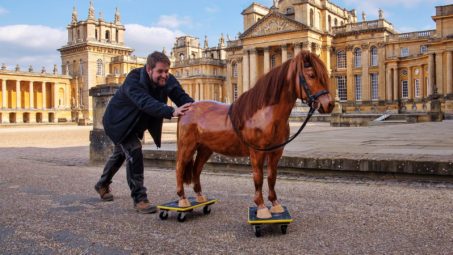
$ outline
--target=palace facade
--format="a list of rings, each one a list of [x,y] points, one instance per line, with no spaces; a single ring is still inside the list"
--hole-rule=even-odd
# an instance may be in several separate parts
[[[356,10],[347,10],[326,0],[275,0],[273,6],[267,7],[258,3],[253,3],[243,11],[243,31],[234,39],[221,37],[211,48],[206,37],[202,47],[198,38],[190,36],[177,37],[169,56],[172,61],[171,71],[178,79],[186,91],[196,100],[213,100],[230,103],[255,84],[258,78],[274,67],[293,57],[302,49],[316,53],[326,63],[331,79],[330,90],[336,97],[342,113],[428,113],[432,110],[432,100],[439,102],[441,110],[446,117],[453,117],[453,5],[437,6],[434,14],[435,29],[405,33],[397,33],[391,22],[386,19],[383,11],[378,10],[378,20],[366,20],[366,14],[362,12],[360,22]],[[68,27],[68,43],[59,49],[62,61],[60,75],[56,66],[52,73],[34,72],[32,66],[25,72],[18,67],[14,70],[7,70],[4,63],[0,69],[1,95],[0,123],[89,122],[92,118],[92,100],[88,93],[90,88],[104,84],[121,84],[129,71],[146,64],[146,57],[131,56],[133,49],[124,44],[125,27],[121,24],[119,10],[115,12],[113,22],[106,22],[101,14],[96,18],[91,0],[87,20],[79,20],[75,6]]]

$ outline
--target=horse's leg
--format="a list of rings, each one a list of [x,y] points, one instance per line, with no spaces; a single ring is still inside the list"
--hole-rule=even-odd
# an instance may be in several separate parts
[[[264,219],[271,218],[272,216],[269,210],[265,205],[262,193],[263,179],[263,167],[266,154],[262,152],[258,152],[251,149],[250,152],[250,159],[252,167],[253,173],[253,177],[255,188],[255,194],[254,201],[257,206],[257,218]]]
[[[204,165],[210,157],[212,155],[213,151],[208,148],[204,146],[200,145],[197,149],[197,154],[194,165],[194,170],[193,181],[194,185],[193,187],[194,191],[196,194],[196,201],[200,203],[208,201],[206,197],[202,195],[202,191],[200,179],[200,176]]]
[[[187,207],[191,206],[190,202],[185,196],[184,187],[185,175],[190,174],[184,172],[188,171],[192,171],[193,163],[193,155],[196,149],[197,144],[193,141],[186,141],[183,143],[179,141],[178,142],[176,170],[177,190],[177,194],[179,197],[178,207]],[[183,137],[179,139],[184,139]]]
[[[282,155],[283,151],[283,149],[281,149],[276,151],[269,153],[268,162],[268,180],[269,194],[268,198],[271,202],[272,204],[271,213],[283,213],[284,211],[283,207],[281,205],[278,201],[277,199],[277,195],[275,191],[275,187],[277,175],[277,165]]]

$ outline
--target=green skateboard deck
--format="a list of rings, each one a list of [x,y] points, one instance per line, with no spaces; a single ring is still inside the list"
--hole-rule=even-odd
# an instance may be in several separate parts
[[[205,215],[210,214],[211,210],[210,211],[210,206],[218,201],[217,199],[209,199],[205,202],[200,203],[196,201],[196,197],[189,197],[188,199],[192,205],[188,207],[179,207],[178,204],[178,200],[167,203],[160,205],[156,206],[160,209],[160,213],[159,216],[161,220],[166,220],[168,217],[168,212],[170,211],[174,211],[178,213],[177,217],[178,221],[183,222],[185,221],[187,213],[192,211],[197,208],[202,207],[203,207],[203,212]]]
[[[272,218],[267,219],[263,219],[257,218],[257,207],[249,207],[248,214],[248,223],[251,224],[254,230],[256,238],[261,236],[261,226],[267,224],[279,224],[282,234],[286,234],[288,225],[293,221],[287,207],[283,206],[285,212],[276,214],[277,213],[272,213]]]

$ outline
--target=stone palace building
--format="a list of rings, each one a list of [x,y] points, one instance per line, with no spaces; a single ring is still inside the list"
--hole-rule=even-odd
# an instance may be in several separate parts
[[[188,35],[177,38],[169,56],[172,61],[171,72],[178,78],[185,90],[197,100],[213,100],[230,103],[255,84],[257,79],[272,68],[291,58],[301,50],[309,50],[319,55],[329,69],[331,79],[330,90],[336,96],[342,114],[357,113],[364,114],[405,113],[426,114],[432,111],[432,103],[435,99],[444,116],[453,118],[453,5],[436,6],[433,21],[436,29],[403,33],[397,32],[382,10],[377,10],[378,20],[366,20],[366,13],[361,13],[360,21],[356,10],[347,10],[326,0],[275,0],[273,6],[267,7],[254,2],[243,11],[243,32],[234,38],[221,36],[214,46],[209,47],[208,38],[204,38],[203,47],[198,38]],[[68,42],[59,49],[62,61],[60,74],[56,65],[53,72],[34,72],[31,66],[28,71],[23,71],[18,67],[14,70],[7,70],[4,63],[0,69],[1,95],[0,123],[62,122],[66,121],[89,122],[92,118],[92,99],[87,91],[94,86],[105,84],[120,84],[131,69],[143,66],[147,58],[132,56],[133,49],[124,44],[124,27],[121,23],[119,10],[115,13],[113,22],[106,22],[102,16],[95,18],[93,4],[90,3],[87,20],[78,20],[77,9],[73,10],[71,23],[67,26]]]

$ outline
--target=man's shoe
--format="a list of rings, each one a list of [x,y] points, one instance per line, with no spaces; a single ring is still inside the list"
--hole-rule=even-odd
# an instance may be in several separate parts
[[[94,188],[95,188],[96,192],[100,195],[100,198],[104,201],[113,201],[113,194],[112,196],[111,191],[109,185],[105,186],[103,186],[96,184]]]
[[[145,214],[149,214],[154,213],[157,211],[157,207],[153,205],[147,200],[143,200],[135,204],[134,207],[135,208],[137,212]]]

